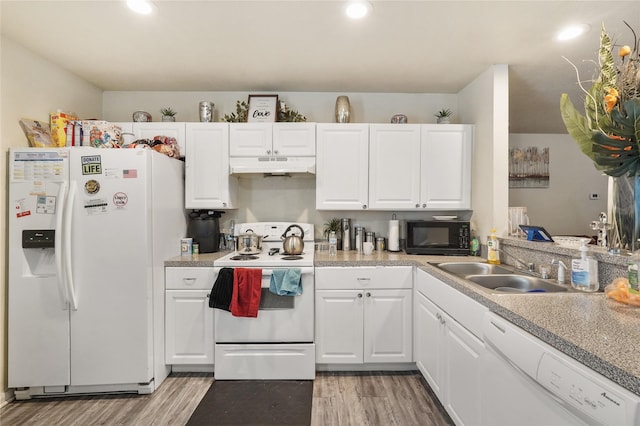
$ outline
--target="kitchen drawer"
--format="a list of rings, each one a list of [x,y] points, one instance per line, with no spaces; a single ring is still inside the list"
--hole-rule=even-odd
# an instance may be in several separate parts
[[[315,279],[316,289],[375,289],[412,288],[413,281],[412,266],[402,266],[394,267],[390,266],[388,267],[338,267],[316,268],[315,273]]]
[[[182,290],[187,289],[211,289],[214,283],[214,269],[211,267],[167,267],[165,270],[165,289],[178,289]]]

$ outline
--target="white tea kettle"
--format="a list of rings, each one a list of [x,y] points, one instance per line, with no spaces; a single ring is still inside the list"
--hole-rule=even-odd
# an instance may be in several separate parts
[[[281,237],[284,241],[283,242],[283,249],[285,254],[290,255],[298,255],[302,253],[304,248],[304,232],[302,228],[298,225],[292,224],[285,230]],[[287,236],[287,233],[293,228],[299,228],[301,236],[295,235],[291,235]]]

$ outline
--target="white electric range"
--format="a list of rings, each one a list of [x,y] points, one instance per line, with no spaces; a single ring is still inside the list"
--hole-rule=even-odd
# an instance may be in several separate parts
[[[215,309],[215,379],[220,380],[306,380],[315,379],[314,309],[314,224],[295,223],[303,229],[304,250],[301,255],[289,255],[282,253],[283,233],[294,223],[280,222],[237,223],[234,230],[236,237],[250,230],[262,237],[262,249],[260,253],[249,255],[233,252],[213,262],[216,279],[221,268],[253,268],[262,270],[262,285],[261,300],[257,318],[236,317],[227,311]],[[273,269],[299,268],[301,272],[302,294],[298,296],[279,296],[268,291]],[[297,231],[296,235],[301,235],[296,227],[288,235]]]

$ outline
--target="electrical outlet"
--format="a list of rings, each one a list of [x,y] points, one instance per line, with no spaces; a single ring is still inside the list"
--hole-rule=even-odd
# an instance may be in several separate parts
[[[589,199],[592,200],[596,200],[600,199],[600,194],[598,193],[589,193]]]

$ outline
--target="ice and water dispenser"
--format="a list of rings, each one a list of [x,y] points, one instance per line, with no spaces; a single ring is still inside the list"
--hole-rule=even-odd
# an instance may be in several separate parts
[[[50,229],[44,230],[22,230],[22,246],[27,264],[28,270],[26,274],[36,276],[47,276],[56,275],[55,254],[55,230]]]

